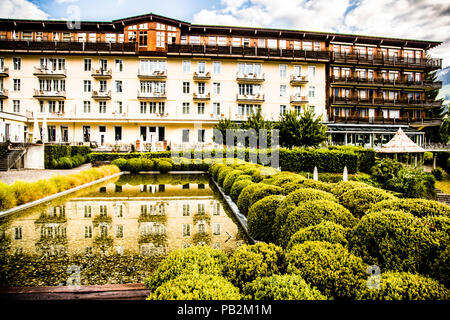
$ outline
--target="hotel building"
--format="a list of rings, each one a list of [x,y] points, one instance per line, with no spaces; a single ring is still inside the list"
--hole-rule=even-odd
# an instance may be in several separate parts
[[[141,139],[151,149],[204,147],[213,146],[212,135],[214,125],[227,118],[241,123],[258,107],[266,118],[276,121],[287,111],[311,108],[329,127],[329,143],[377,146],[387,142],[400,126],[418,143],[424,143],[424,135],[417,129],[430,125],[439,125],[439,121],[430,119],[429,110],[439,106],[438,102],[427,100],[427,91],[441,87],[439,83],[426,82],[425,73],[441,68],[441,60],[428,58],[427,51],[441,42],[274,29],[197,25],[152,14],[106,22],[79,22],[0,19],[0,141],[27,142],[41,140],[50,143],[88,144],[94,141],[100,147],[111,148],[115,145],[130,145]]]

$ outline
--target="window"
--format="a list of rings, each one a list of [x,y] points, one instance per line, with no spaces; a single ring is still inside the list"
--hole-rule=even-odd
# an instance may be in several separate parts
[[[220,95],[221,91],[221,88],[220,83],[213,83],[213,94],[218,95]]]
[[[21,58],[15,57],[13,59],[13,66],[14,70],[21,70]]]
[[[238,73],[241,75],[260,75],[262,70],[261,69],[261,64],[243,63],[238,63]]]
[[[118,72],[122,72],[123,70],[123,60],[119,59],[116,59],[115,62],[115,71]]]
[[[267,42],[268,48],[275,49],[277,49],[277,46],[278,44],[276,39],[268,39]]]
[[[183,60],[182,65],[183,73],[190,73],[190,61],[188,60]]]
[[[83,104],[83,112],[86,113],[90,113],[91,111],[91,102],[89,101],[84,101]]]
[[[58,113],[64,113],[65,109],[64,111],[65,101],[58,101]]]
[[[118,238],[123,238],[123,225],[116,225],[115,228],[115,237]]]
[[[213,73],[216,74],[220,74],[221,72],[221,62],[219,61],[214,61],[213,64]]]
[[[310,78],[311,78],[315,77],[316,69],[316,67],[314,66],[308,66],[308,74]]]
[[[280,97],[285,97],[287,93],[287,89],[286,85],[280,85]]]
[[[182,109],[182,114],[189,114],[190,112],[190,106],[189,102],[183,102]]]
[[[297,65],[295,66],[294,67],[294,76],[296,77],[300,77],[301,75],[301,66]]]
[[[21,240],[22,238],[22,227],[14,227],[14,239],[17,240]]]
[[[204,82],[199,82],[197,86],[198,88],[197,87],[198,91],[198,94],[203,95],[201,94],[205,94],[205,87],[206,87]]]
[[[123,83],[121,80],[116,80],[115,83],[116,92],[118,93],[122,93],[122,89]]]
[[[84,59],[84,71],[91,71],[92,67],[92,60],[90,59]]]
[[[198,64],[198,73],[201,74],[205,74],[206,72],[206,62],[204,61],[199,61]]]
[[[165,34],[167,33],[163,32],[157,32],[156,35],[156,47],[165,47]]]
[[[241,46],[241,38],[237,37],[233,37],[235,38],[232,38],[232,45],[233,47],[237,47]]]
[[[140,63],[140,73],[146,75],[151,75],[155,73],[161,73],[166,72],[166,61],[164,60],[155,60],[151,59],[153,60],[141,60]]]
[[[185,204],[187,203],[183,204],[183,216],[190,216],[190,204]]]
[[[258,107],[259,109],[259,106],[258,105],[248,104],[238,104],[238,115],[243,116],[247,116],[253,114]]]
[[[118,114],[122,114],[122,102],[120,101],[116,101],[115,104],[115,113]]]
[[[88,41],[91,43],[95,43],[96,41],[96,33],[89,33],[89,36]]]
[[[91,92],[91,80],[84,80],[84,92]]]
[[[51,113],[55,113],[56,107],[56,101],[49,101],[48,104],[48,112]]]
[[[189,143],[189,136],[190,130],[188,129],[183,129],[182,132],[182,142],[185,143]]]
[[[190,92],[190,82],[183,82],[183,94],[189,94]]]
[[[147,110],[147,103],[145,102],[140,102],[140,112],[141,114],[145,114]]]
[[[123,217],[123,205],[122,205],[118,204],[120,205],[115,205],[114,208],[114,213],[115,217]]]
[[[99,104],[99,113],[104,113],[102,114],[106,113],[106,101],[100,101]]]
[[[148,37],[147,32],[139,32],[139,46],[147,46],[147,41]]]
[[[121,141],[122,139],[122,127],[115,127],[115,141]]]
[[[182,233],[183,237],[187,237],[191,235],[191,225],[189,224],[183,224],[182,227]]]
[[[215,223],[213,226],[213,235],[220,235],[221,233],[221,224],[219,223]]]
[[[102,92],[106,92],[107,90],[107,81],[105,80],[100,80],[99,83],[99,91]]]
[[[257,95],[261,93],[261,85],[249,84],[238,84],[238,91],[239,95]]]
[[[174,32],[171,32],[167,33],[167,43],[170,44],[175,43],[176,41],[177,34]]]
[[[112,43],[116,43],[116,34],[114,33],[107,33],[105,37],[106,42]]]
[[[86,239],[91,238],[92,238],[92,226],[85,226],[84,229],[84,236]]]
[[[303,50],[312,51],[312,42],[304,41],[303,44]]]
[[[315,96],[315,86],[309,86],[308,95],[310,98],[314,98]]]
[[[287,44],[286,40],[279,40],[279,48],[282,49],[286,49]]]
[[[321,47],[321,43],[319,42],[314,42],[314,51],[320,51]]]
[[[200,43],[200,36],[190,36],[190,44],[195,45],[199,45]]]
[[[84,208],[84,217],[87,218],[91,218],[92,214],[92,207],[88,205],[85,205]]]
[[[213,114],[215,115],[219,115],[221,114],[220,103],[213,103]]]
[[[16,113],[20,113],[20,100],[13,100],[13,112]]]
[[[198,106],[197,110],[199,115],[201,115],[205,114],[205,103],[198,103],[198,105],[196,106]]]
[[[280,115],[282,115],[286,114],[287,109],[286,105],[280,105]]]
[[[91,127],[89,126],[83,126],[83,142],[90,142],[90,135]]]
[[[204,143],[205,141],[205,129],[199,129],[198,132],[198,143]]]
[[[16,91],[20,91],[21,80],[19,79],[13,79],[13,90]]]
[[[279,69],[281,79],[282,78],[286,78],[287,76],[287,65],[283,64],[281,64],[280,66],[279,64]]]
[[[258,39],[258,47],[261,48],[265,48],[265,39]]]

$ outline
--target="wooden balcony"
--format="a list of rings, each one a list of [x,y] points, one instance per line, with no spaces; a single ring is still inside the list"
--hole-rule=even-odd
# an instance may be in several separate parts
[[[305,104],[309,102],[309,101],[308,97],[304,96],[291,95],[290,100],[291,104]]]
[[[94,79],[102,80],[103,79],[111,79],[112,77],[112,71],[111,69],[107,70],[101,69],[93,69],[91,74]]]
[[[1,68],[0,69],[0,78],[9,77],[9,68],[5,67]]]
[[[46,68],[36,67],[34,67],[34,71],[33,75],[39,78],[66,78],[66,71],[65,69],[61,70],[54,70]]]
[[[8,90],[6,89],[2,89],[4,88],[0,89],[0,99],[8,99]]]
[[[61,100],[66,99],[66,92],[64,91],[46,91],[34,89],[34,92],[33,97],[39,99],[57,99]]]
[[[162,100],[167,99],[167,93],[165,92],[144,92],[138,91],[137,96],[138,99],[141,100]]]
[[[395,99],[373,98],[347,97],[342,97],[330,96],[330,103],[333,105],[351,105],[374,106],[380,106],[401,107],[406,106],[427,107],[438,107],[442,105],[442,101],[426,100],[418,99],[420,100],[404,98]]]
[[[138,78],[143,80],[147,79],[162,80],[167,79],[167,72],[165,71],[155,71],[151,73],[149,72],[141,71],[139,68],[138,73]]]
[[[207,101],[211,99],[210,97],[210,93],[208,93],[210,92],[201,94],[195,93],[193,93],[193,100],[202,101]]]
[[[443,121],[439,118],[414,118],[408,117],[386,118],[382,116],[369,117],[367,116],[365,117],[357,115],[340,116],[330,115],[328,121],[337,123],[362,124],[383,124],[387,125],[391,124],[393,125],[406,124],[414,127],[439,126]]]
[[[413,89],[420,89],[431,90],[438,89],[442,88],[442,81],[431,82],[433,81],[419,81],[411,80],[406,77],[400,77],[397,79],[385,79],[380,76],[375,77],[371,78],[365,77],[360,77],[352,75],[347,77],[345,76],[336,76],[332,75],[330,79],[330,83],[332,87],[335,86],[348,85],[357,86],[361,85],[365,87],[369,86],[377,88],[378,87],[399,87]]]
[[[370,54],[348,53],[341,53],[331,52],[331,62],[334,63],[344,64],[361,65],[374,65],[385,66],[400,67],[421,68],[425,68],[435,70],[442,68],[442,59],[426,58],[409,58],[403,57],[387,56],[379,54],[375,54],[369,55]]]
[[[191,45],[185,44],[169,44],[167,52],[169,56],[175,56],[210,57],[214,57],[227,56],[239,58],[258,57],[266,59],[285,60],[305,61],[330,62],[330,52],[326,51],[311,51],[287,49],[279,49],[263,48],[243,46],[238,47],[230,46]]]
[[[210,72],[201,73],[195,72],[193,74],[193,80],[198,81],[203,81],[210,80],[211,78]]]
[[[246,82],[257,83],[264,82],[265,80],[265,74],[263,73],[255,74],[257,73],[250,73],[252,74],[246,73],[242,73],[238,72],[236,76],[236,81],[241,82]]]
[[[260,103],[265,101],[265,97],[264,94],[260,93],[258,94],[251,94],[253,95],[247,94],[249,95],[243,94],[237,94],[237,101],[240,102],[253,102]]]
[[[291,85],[300,85],[308,83],[309,81],[307,76],[295,75],[291,75],[290,82]]]
[[[111,98],[111,91],[103,91],[105,92],[97,91],[93,91],[92,94],[92,99],[99,100],[110,100]]]

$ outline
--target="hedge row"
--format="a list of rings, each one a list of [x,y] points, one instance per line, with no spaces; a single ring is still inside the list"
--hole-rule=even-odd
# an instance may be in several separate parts
[[[73,159],[77,156],[79,156],[78,159],[83,156],[83,163],[86,162],[91,151],[90,147],[86,146],[78,146],[56,145],[45,145],[44,150],[44,163],[46,169],[59,169],[64,167],[64,165],[58,165],[58,161],[62,158],[69,158],[73,163]],[[65,160],[67,167],[67,161]]]
[[[350,149],[346,150],[334,149],[323,149],[296,148],[292,149],[279,149],[279,162],[280,166],[283,171],[299,172],[313,172],[315,165],[320,172],[337,173],[342,173],[346,166],[349,173],[355,173],[359,171],[368,172],[375,160],[375,153],[370,150],[356,150]],[[195,159],[223,157],[227,157],[227,152],[246,161],[254,159],[259,162],[259,157],[260,153],[266,153],[266,150],[241,149],[234,149],[232,150],[213,150],[207,153],[200,150],[191,150],[189,153],[191,159]],[[174,155],[169,151],[162,152],[132,153],[90,153],[90,162],[94,164],[98,162],[113,161],[119,158],[127,159],[144,157],[149,159],[160,158],[169,158]],[[181,152],[176,154],[181,157],[187,157]]]
[[[132,173],[158,171],[161,173],[166,173],[170,171],[207,171],[210,165],[210,161],[204,160],[190,160],[183,158],[155,158],[151,159],[143,157],[141,158],[131,158],[129,159],[119,158],[111,162],[112,165],[116,165],[122,171],[128,171]]]

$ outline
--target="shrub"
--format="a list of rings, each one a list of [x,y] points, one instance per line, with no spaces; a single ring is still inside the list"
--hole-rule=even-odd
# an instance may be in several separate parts
[[[247,216],[249,208],[255,203],[260,200],[270,195],[274,195],[281,194],[283,190],[282,188],[275,186],[259,183],[257,184],[250,185],[243,189],[241,193],[238,198],[237,205],[241,213]]]
[[[258,243],[254,245],[244,245],[235,250],[229,259],[227,264],[226,273],[231,282],[235,285],[241,288],[247,283],[253,281],[258,278],[282,273],[285,268],[285,257],[282,249],[272,244]]]
[[[220,168],[218,172],[218,175],[217,182],[219,186],[223,187],[223,183],[227,175],[233,171],[233,170],[231,167],[227,166],[226,167]]]
[[[300,275],[307,282],[318,289],[324,294],[329,297],[340,298],[355,298],[356,294],[361,286],[365,284],[367,266],[363,263],[362,259],[348,252],[342,245],[316,241],[309,241],[294,246],[286,255],[286,260],[288,264],[288,272]]]
[[[74,167],[72,160],[70,157],[63,157],[57,160],[56,168],[61,169],[70,169]]]
[[[285,196],[273,195],[274,196],[269,196],[262,199],[253,204],[249,210],[247,219],[249,235],[253,238],[261,241],[270,242],[274,242],[273,235],[273,229],[272,229],[276,211],[279,206],[283,200]]]
[[[381,211],[386,209],[395,210],[399,210],[410,213],[416,217],[435,216],[445,216],[450,217],[450,207],[447,205],[436,201],[423,199],[403,199],[395,198],[397,199],[386,200],[379,202],[375,204],[371,207],[370,212],[374,212]]]
[[[126,166],[128,170],[129,171],[134,174],[139,173],[142,169],[142,164],[141,160],[137,158],[135,158],[127,160],[127,162]]]
[[[322,300],[326,300],[325,296],[321,294],[318,290],[312,287],[304,280],[300,276],[293,274],[288,274],[284,275],[274,275],[270,277],[259,278],[250,283],[245,286],[243,291],[246,299],[251,300]]]
[[[369,188],[365,187],[361,188],[352,189],[342,194],[339,198],[340,203],[348,209],[357,217],[362,217],[370,209],[372,205],[381,201],[395,199],[395,197],[387,192],[381,189],[371,187]]]
[[[333,185],[331,184],[319,181],[311,180],[312,179],[307,179],[303,181],[303,187],[306,188],[311,188],[324,191],[327,192],[331,192]]]
[[[122,158],[118,158],[120,159],[117,159],[111,162],[112,165],[116,165],[121,171],[126,171],[127,165],[127,160]]]
[[[191,275],[193,273],[197,273],[211,275],[223,275],[224,270],[227,259],[226,255],[221,251],[205,246],[197,246],[184,249],[179,249],[170,253],[160,264],[157,269],[149,278],[145,280],[145,285],[152,291],[164,283],[177,277],[183,274]]]
[[[338,197],[342,195],[344,193],[350,190],[354,189],[358,189],[367,187],[371,187],[370,186],[362,182],[354,181],[341,181],[333,186],[331,190],[331,193]]]
[[[424,162],[429,163],[431,163],[433,161],[433,157],[434,157],[432,152],[425,152],[423,156]]]
[[[288,194],[277,209],[274,221],[273,230],[274,231],[273,238],[274,240],[279,239],[279,232],[284,225],[287,217],[290,212],[296,208],[299,203],[315,200],[323,200],[336,201],[336,198],[332,194],[319,190],[306,188],[302,188],[292,192]]]
[[[302,203],[294,210],[289,213],[284,225],[279,232],[280,235],[277,242],[284,247],[288,244],[292,236],[298,231],[303,228],[321,223],[323,221],[330,221],[346,227],[351,227],[356,225],[357,221],[349,211],[338,203],[327,200],[316,200]]]
[[[222,163],[215,163],[211,165],[209,169],[209,173],[211,176],[213,180],[217,181],[218,177],[219,170],[222,168],[226,167],[226,165]]]
[[[431,171],[432,175],[434,176],[437,181],[442,181],[443,179],[444,174],[444,170],[440,168],[436,168]]]
[[[163,160],[158,160],[156,163],[156,169],[161,173],[167,173],[172,170],[172,165],[169,161]]]
[[[141,163],[141,171],[148,172],[153,171],[155,166],[155,165],[154,161],[146,158],[142,158],[140,159]]]
[[[13,207],[16,205],[16,199],[13,194],[9,189],[9,186],[1,182],[0,183],[0,211],[3,211]]]
[[[250,185],[255,184],[250,180],[239,180],[241,181],[236,181],[233,185],[231,189],[230,194],[231,199],[235,202],[237,201],[243,189]]]
[[[286,183],[297,182],[305,180],[306,178],[298,174],[293,173],[289,172],[282,172],[262,181],[264,183],[271,184],[277,186],[283,187]]]
[[[308,241],[323,241],[331,243],[338,243],[346,247],[348,243],[346,237],[348,232],[348,228],[346,228],[339,224],[334,223],[330,221],[323,221],[320,223],[315,225],[309,226],[298,231],[292,236],[289,243],[287,247],[292,248],[295,244],[299,244]]]
[[[350,231],[348,239],[351,250],[369,264],[377,265],[384,270],[391,270],[413,272],[419,272],[426,271],[426,257],[430,255],[431,251],[435,245],[430,231],[421,220],[408,213],[400,211],[385,210],[379,212],[371,213],[364,216],[353,230]]]
[[[399,162],[395,160],[388,158],[383,158],[385,159],[378,160],[372,169],[372,174],[376,180],[382,184],[383,186],[387,186],[387,181],[397,176],[398,172],[403,168],[403,165]]]
[[[75,162],[74,168],[86,162],[88,154],[90,153],[90,147],[84,146],[77,146],[55,145],[46,145],[44,148],[44,163],[46,169],[69,169],[68,167],[64,168],[58,166],[58,161],[62,158],[68,158]],[[65,160],[65,166],[67,163]]]
[[[252,176],[244,174],[240,175],[236,178],[234,182],[240,181],[243,180],[248,180],[252,181]]]
[[[148,296],[148,300],[239,300],[241,297],[238,289],[223,277],[215,275],[193,273],[195,274],[184,274],[174,279],[168,281],[164,283]]]
[[[271,167],[258,166],[253,172],[252,175],[253,181],[257,182],[261,182],[264,179],[270,178],[270,177],[275,175],[279,173],[280,172],[276,169]]]
[[[435,184],[435,179],[433,175],[425,172],[421,169],[417,169],[411,168],[406,167],[401,169],[397,174],[397,176],[387,181],[387,189],[395,191],[402,193],[404,197],[413,198],[427,198],[432,199],[436,197]]]
[[[389,271],[381,274],[379,283],[380,289],[371,289],[365,288],[358,293],[357,298],[359,300],[446,300],[450,299],[450,291],[437,281],[421,275],[414,274],[403,272],[393,272]]]

